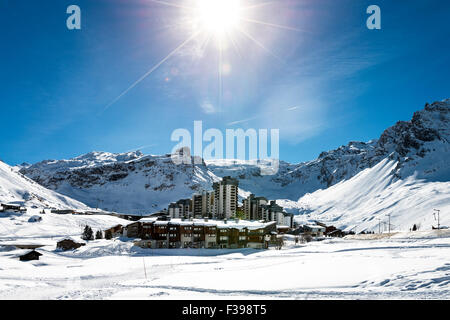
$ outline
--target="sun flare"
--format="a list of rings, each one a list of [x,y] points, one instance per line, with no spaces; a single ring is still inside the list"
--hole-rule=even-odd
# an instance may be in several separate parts
[[[207,32],[213,36],[220,37],[238,27],[241,17],[241,6],[239,0],[196,0],[196,20],[200,29]]]
[[[197,56],[201,57],[208,46],[214,43],[218,49],[219,59],[217,68],[219,77],[219,101],[223,92],[223,77],[231,73],[231,64],[224,59],[224,52],[232,46],[238,56],[242,57],[243,47],[242,41],[246,41],[255,45],[271,56],[282,62],[283,60],[278,56],[247,27],[250,25],[299,32],[303,30],[258,19],[257,14],[258,10],[266,10],[270,6],[274,6],[276,2],[268,0],[264,1],[260,0],[145,0],[169,8],[177,8],[180,12],[180,18],[170,26],[179,32],[181,30],[188,30],[188,34],[182,42],[114,99],[103,109],[105,110],[115,103],[167,61],[193,42],[199,49],[193,51]]]

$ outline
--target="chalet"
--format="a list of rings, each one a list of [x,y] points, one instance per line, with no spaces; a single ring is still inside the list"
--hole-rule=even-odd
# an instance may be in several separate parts
[[[344,236],[344,232],[341,230],[333,226],[328,226],[325,224],[318,221],[314,221],[316,225],[324,227],[326,229],[322,232],[325,236],[336,237],[342,237]]]
[[[73,210],[65,210],[53,209],[52,208],[51,213],[58,214],[75,214],[75,211]]]
[[[180,225],[178,224],[170,223],[169,221],[168,226],[168,247],[171,248],[180,248],[181,246],[181,240]]]
[[[343,231],[333,226],[327,226],[326,225],[324,234],[325,236],[334,237],[342,237],[345,235]]]
[[[265,237],[265,228],[263,227],[261,228],[253,228],[249,230],[248,231],[247,236],[248,234],[248,239],[247,246],[250,248],[260,249],[267,248],[267,245],[265,244],[267,240]],[[271,224],[275,227],[275,223]]]
[[[204,228],[204,236],[205,238],[204,243],[204,247],[207,248],[217,248],[217,234],[218,230],[216,225],[213,224],[211,225],[206,224]]]
[[[78,243],[71,239],[64,239],[58,242],[57,243],[57,249],[60,249],[64,251],[77,249],[80,247],[85,245],[85,243]]]
[[[140,236],[141,232],[141,224],[138,222],[134,222],[132,223],[127,225],[123,227],[122,232],[122,236],[130,238],[137,238]]]
[[[147,240],[152,238],[153,230],[153,226],[154,220],[152,219],[141,219],[139,222],[140,226],[141,225],[139,237],[143,239],[143,240]]]
[[[168,221],[157,221],[159,220],[155,221],[153,225],[152,240],[154,240],[154,246],[152,241],[152,247],[157,248],[168,248],[168,232],[169,230],[168,225]]]
[[[76,215],[93,215],[97,213],[86,211],[74,211],[73,214]]]
[[[106,233],[110,233],[112,237],[118,237],[122,235],[123,227],[123,226],[119,224],[119,225],[114,226],[103,231]]]
[[[185,221],[181,221],[179,231],[180,229],[180,243],[182,248],[189,248],[193,246],[193,223],[186,223]]]
[[[146,249],[147,248],[152,248],[152,240],[140,239],[142,240],[137,240],[133,242],[135,246]]]
[[[323,236],[326,229],[325,227],[315,224],[307,224],[309,225],[304,225],[303,228],[305,234],[308,234],[314,237],[321,237]]]
[[[192,230],[192,247],[195,248],[201,248],[205,247],[205,242],[204,225],[200,224],[195,224],[194,222]]]
[[[230,228],[229,228],[222,226],[222,227],[217,229],[217,235],[216,240],[217,238],[217,244],[219,248],[228,248],[230,244]]]
[[[237,231],[235,231],[235,236],[236,238],[232,237],[234,236],[232,235],[231,239],[235,239],[238,248],[246,248],[248,245],[248,238],[247,233],[248,235],[248,230],[247,228],[243,228],[241,229],[233,229]]]
[[[27,251],[29,252],[19,254],[19,257],[20,261],[24,261],[39,260],[39,257],[43,255],[42,254],[34,250],[30,251]]]
[[[0,211],[18,212],[23,212],[27,210],[19,205],[13,204],[2,204],[0,205],[1,209]]]
[[[285,234],[289,232],[290,231],[290,227],[283,225],[277,225],[277,232],[280,234]]]

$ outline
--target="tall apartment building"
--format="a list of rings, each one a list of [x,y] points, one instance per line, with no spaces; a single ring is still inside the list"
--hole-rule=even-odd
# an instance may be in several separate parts
[[[262,213],[262,219],[266,221],[274,221],[278,224],[276,225],[292,227],[293,225],[293,215],[288,213],[284,212],[283,207],[277,205],[275,200],[271,200],[269,205],[261,205]]]
[[[221,219],[227,218],[227,219],[236,214],[237,209],[238,197],[238,180],[229,176],[225,176],[221,182],[217,182],[213,184],[214,195],[213,216],[214,218]]]
[[[182,216],[182,208],[177,203],[173,202],[174,203],[170,203],[168,207],[168,215],[172,218],[181,218]]]
[[[181,218],[186,217],[188,218],[192,216],[192,200],[190,199],[181,199],[175,203],[171,203],[168,208],[168,213],[171,218]]]
[[[270,203],[270,204],[262,206],[262,219],[266,221],[276,221],[277,213],[282,213],[284,208],[278,205],[277,205],[275,200],[271,200]]]
[[[212,217],[213,206],[214,200],[214,192],[209,192],[204,190],[200,193],[194,194],[192,198],[192,206],[193,216],[196,218],[208,217]]]
[[[250,194],[247,199],[243,199],[243,209],[245,214],[245,218],[248,220],[262,220],[263,218],[262,210],[262,206],[268,204],[268,200],[264,197],[255,197],[254,194]]]
[[[202,194],[194,194],[192,197],[192,201],[193,215],[195,218],[199,218],[203,217],[204,211],[203,202],[203,198]]]

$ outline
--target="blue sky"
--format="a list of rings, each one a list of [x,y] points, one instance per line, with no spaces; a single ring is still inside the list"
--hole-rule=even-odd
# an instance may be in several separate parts
[[[139,148],[145,153],[162,154],[170,152],[176,143],[169,140],[172,131],[178,128],[193,130],[193,120],[202,120],[204,128],[280,129],[280,158],[294,163],[316,158],[320,152],[357,140],[367,141],[380,135],[384,129],[399,120],[407,120],[426,103],[450,97],[450,49],[449,2],[438,0],[383,1],[345,0],[280,0],[247,11],[248,19],[295,28],[291,30],[244,21],[240,26],[245,33],[233,32],[222,50],[222,60],[226,68],[219,83],[219,50],[213,40],[202,48],[203,36],[198,36],[175,53],[163,64],[113,104],[104,108],[133,83],[193,34],[188,26],[189,14],[186,10],[146,0],[57,0],[33,1],[0,1],[0,120],[0,159],[10,164],[72,157],[92,151],[123,152]],[[82,30],[71,31],[66,28],[66,8],[72,4],[80,5],[82,13]],[[366,29],[366,8],[373,3],[381,7],[382,30]],[[190,0],[166,0],[175,4],[189,4]],[[259,3],[252,0],[240,0],[248,4]]]

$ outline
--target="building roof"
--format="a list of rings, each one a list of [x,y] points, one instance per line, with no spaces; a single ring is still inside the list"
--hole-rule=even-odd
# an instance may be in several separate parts
[[[183,220],[178,218],[174,218],[169,221],[159,221],[154,218],[144,218],[138,221],[145,223],[153,223],[156,225],[168,225],[168,224],[184,226],[207,226],[211,227],[215,226],[218,228],[224,229],[228,228],[241,229],[247,228],[247,229],[251,230],[264,228],[268,226],[277,223],[274,221],[270,222],[266,222],[245,220],[240,220],[237,222],[234,220],[228,220],[226,223],[224,220],[220,220],[208,219],[208,221],[201,219]]]
[[[304,227],[319,229],[326,229],[325,227],[318,225],[310,224],[306,224],[308,225],[304,225]]]
[[[27,249],[23,249],[21,250],[16,250],[14,253],[16,257],[19,257],[26,256],[33,253],[33,254],[37,254],[38,256],[42,256],[42,253],[39,252],[34,250]]]

